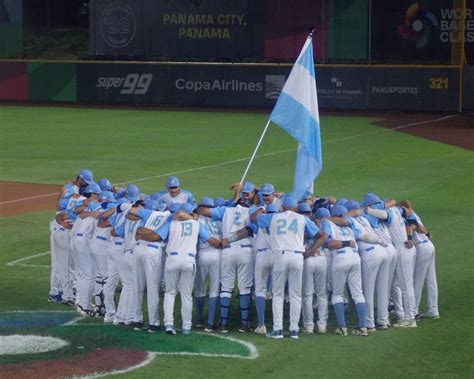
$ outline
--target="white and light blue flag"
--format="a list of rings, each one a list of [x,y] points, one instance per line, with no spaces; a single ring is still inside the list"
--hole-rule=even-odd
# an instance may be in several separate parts
[[[300,199],[306,191],[313,192],[313,184],[315,179],[319,174],[322,168],[322,159],[319,116],[316,85],[311,34],[307,39],[297,60],[293,67],[274,108],[270,116],[270,120],[283,129],[299,142],[296,161],[293,190],[293,195],[296,199]]]

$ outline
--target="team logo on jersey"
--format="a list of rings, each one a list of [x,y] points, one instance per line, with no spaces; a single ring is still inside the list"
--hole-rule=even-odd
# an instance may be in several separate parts
[[[268,99],[277,99],[280,93],[283,88],[285,81],[285,76],[283,75],[266,75],[265,78],[265,98]]]
[[[135,37],[137,25],[135,15],[133,9],[124,3],[118,2],[114,2],[106,7],[102,12],[99,23],[102,37],[108,45],[114,48],[122,48],[128,45]]]
[[[411,5],[407,10],[405,15],[403,24],[399,25],[397,29],[401,38],[416,46],[418,48],[422,48],[427,45],[434,30],[439,28],[439,24],[434,14],[423,8],[416,2]]]

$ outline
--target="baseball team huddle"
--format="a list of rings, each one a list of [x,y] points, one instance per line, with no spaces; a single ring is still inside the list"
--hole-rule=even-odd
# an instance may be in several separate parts
[[[197,204],[191,192],[183,189],[177,176],[168,177],[164,190],[148,195],[141,193],[136,185],[130,184],[125,188],[114,187],[108,179],[102,178],[96,183],[90,170],[82,169],[75,179],[66,183],[58,196],[56,217],[51,221],[51,276],[48,300],[74,306],[82,316],[102,316],[105,322],[155,333],[163,327],[168,334],[175,335],[174,309],[176,294],[181,294],[181,333],[190,335],[192,326],[210,332],[228,333],[234,285],[238,288],[240,315],[239,332],[250,332],[250,315],[254,299],[257,325],[252,331],[273,338],[284,338],[283,310],[285,302],[289,302],[289,337],[299,338],[300,325],[307,334],[327,332],[329,300],[333,307],[337,323],[336,335],[349,335],[344,313],[350,308],[355,308],[358,321],[351,334],[365,337],[371,332],[396,327],[415,328],[420,317],[439,318],[434,246],[429,233],[409,201],[383,200],[373,193],[366,193],[362,202],[329,196],[321,198],[308,193],[301,198],[275,192],[273,184],[267,183],[258,188],[249,182],[232,186],[235,195],[230,199],[203,197]],[[266,330],[266,301],[272,301],[272,332]],[[427,313],[419,314],[423,286],[427,291]],[[144,326],[143,303],[144,295],[147,301],[148,327]],[[163,321],[159,313],[160,299],[163,303]],[[116,290],[120,281],[121,291],[116,302]]]

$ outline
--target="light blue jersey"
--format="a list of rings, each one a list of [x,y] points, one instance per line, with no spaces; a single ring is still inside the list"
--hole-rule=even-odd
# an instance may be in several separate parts
[[[79,194],[79,187],[76,186],[71,183],[68,183],[63,186],[63,189],[67,190],[65,192],[61,198],[58,203],[59,207],[59,210],[66,210],[69,201],[71,197],[75,194]]]

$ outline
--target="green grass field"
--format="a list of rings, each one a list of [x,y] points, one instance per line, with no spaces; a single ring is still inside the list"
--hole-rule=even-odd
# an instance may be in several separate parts
[[[121,376],[129,378],[158,377],[343,377],[470,378],[474,377],[473,358],[473,232],[473,152],[371,125],[375,117],[323,116],[321,120],[323,148],[323,170],[315,185],[315,193],[322,195],[330,194],[360,200],[365,192],[374,192],[383,197],[410,200],[432,233],[437,252],[440,319],[421,321],[417,329],[379,331],[367,338],[339,337],[331,334],[303,336],[298,340],[272,340],[256,335],[231,333],[232,337],[251,342],[258,349],[259,357],[254,360],[184,356],[159,356],[149,365]],[[0,106],[0,180],[9,181],[62,184],[84,167],[92,169],[96,178],[107,177],[114,183],[136,182],[144,193],[161,190],[168,175],[174,172],[181,180],[183,187],[190,190],[199,198],[204,195],[230,197],[229,185],[239,180],[266,121],[267,115],[254,113],[160,111],[156,110],[114,110],[65,108]],[[8,262],[50,250],[48,223],[54,212],[46,211],[0,218],[0,311],[23,310],[64,310],[63,306],[48,303],[49,271],[47,267],[5,266]],[[278,190],[286,191],[291,189],[296,143],[276,126],[272,125],[247,178],[257,184],[272,182]],[[36,265],[49,265],[48,255],[27,262]]]

